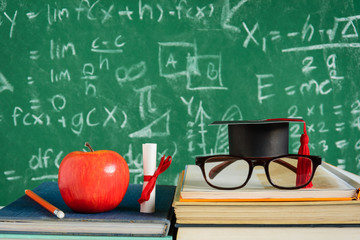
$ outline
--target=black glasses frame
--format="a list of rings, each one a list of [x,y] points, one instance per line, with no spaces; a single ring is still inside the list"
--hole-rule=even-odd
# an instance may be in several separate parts
[[[295,189],[299,189],[304,187],[308,185],[312,180],[316,170],[319,165],[321,165],[322,161],[320,156],[288,154],[289,155],[285,155],[273,157],[244,158],[244,157],[228,155],[219,155],[199,156],[195,158],[196,165],[200,167],[204,178],[208,185],[214,188],[222,190],[231,190],[238,189],[243,187],[247,184],[251,177],[253,170],[255,166],[263,166],[268,180],[271,185],[277,188],[282,189],[289,189],[287,190]],[[303,157],[312,160],[313,169],[312,174],[308,181],[301,185],[292,187],[288,187],[278,186],[272,182],[270,177],[269,170],[269,165],[272,161],[277,160],[281,158],[286,158],[284,157],[299,158]],[[218,169],[213,172],[214,177],[224,168],[232,163],[231,160],[245,160],[249,165],[249,171],[248,176],[245,182],[240,186],[236,187],[226,188],[215,186],[208,181],[205,171],[205,161],[211,158],[217,158],[220,160],[224,158],[225,164]],[[294,172],[293,166],[289,165],[285,167],[287,167]],[[226,160],[230,160],[227,165]],[[286,165],[285,161],[283,165]]]

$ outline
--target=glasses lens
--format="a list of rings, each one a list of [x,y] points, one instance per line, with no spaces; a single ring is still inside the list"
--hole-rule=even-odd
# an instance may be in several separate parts
[[[205,173],[207,181],[211,184],[216,187],[227,188],[234,188],[242,186],[246,181],[248,177],[250,169],[249,163],[246,161],[241,159],[218,157],[213,157],[206,160],[204,166]]]
[[[306,157],[298,157],[289,157],[279,158],[274,160],[269,163],[269,176],[273,184],[277,186],[286,188],[301,187],[306,186],[310,181],[313,171],[313,165],[311,159]]]

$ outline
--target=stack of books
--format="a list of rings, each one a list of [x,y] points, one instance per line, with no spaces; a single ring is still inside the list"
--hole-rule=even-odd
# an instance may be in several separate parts
[[[203,178],[200,168],[194,165],[187,165],[179,180],[173,203],[176,216],[176,225],[178,229],[177,239],[200,239],[236,239],[240,236],[244,239],[257,239],[263,237],[270,239],[280,239],[290,234],[301,235],[303,239],[322,239],[325,235],[327,239],[343,239],[339,235],[360,236],[360,204],[359,197],[360,177],[324,162],[317,170],[312,182],[314,187],[296,190],[281,190],[273,187],[265,181],[266,177],[263,168],[255,169],[251,179],[245,187],[235,190],[220,190],[210,187]]]

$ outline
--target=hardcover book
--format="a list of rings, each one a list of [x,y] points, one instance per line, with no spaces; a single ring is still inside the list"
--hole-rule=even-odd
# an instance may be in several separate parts
[[[196,240],[200,239],[213,240],[223,239],[230,240],[239,240],[237,239],[246,240],[260,239],[275,240],[284,239],[301,240],[315,240],[324,239],[328,240],[351,239],[359,239],[360,230],[359,226],[345,226],[347,227],[339,226],[263,226],[259,225],[251,226],[226,227],[215,225],[217,226],[205,227],[201,226],[179,227],[177,236],[177,240]]]
[[[59,219],[25,195],[7,206],[0,210],[0,233],[43,234],[68,235],[91,235],[114,236],[141,236],[162,237],[167,236],[170,228],[173,215],[172,203],[175,190],[175,186],[160,185],[156,186],[156,208],[155,213],[140,213],[140,207],[137,201],[141,194],[142,189],[142,185],[138,184],[130,184],[122,201],[118,207],[111,211],[102,213],[92,214],[77,213],[68,208],[62,198],[56,182],[45,182],[33,190],[38,195],[50,203],[62,210],[65,214],[64,219]]]

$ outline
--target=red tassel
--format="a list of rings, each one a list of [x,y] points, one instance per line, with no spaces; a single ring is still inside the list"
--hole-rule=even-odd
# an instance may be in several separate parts
[[[312,164],[310,159],[306,158],[302,158],[300,157],[298,161],[297,168],[297,172],[296,185],[302,185],[307,182],[311,176],[312,170]],[[305,121],[304,124],[304,135],[303,133],[300,139],[301,145],[298,152],[299,155],[310,155],[309,146],[308,148],[309,138],[305,129]],[[313,185],[311,181],[307,186],[303,187],[306,188],[311,188]]]

